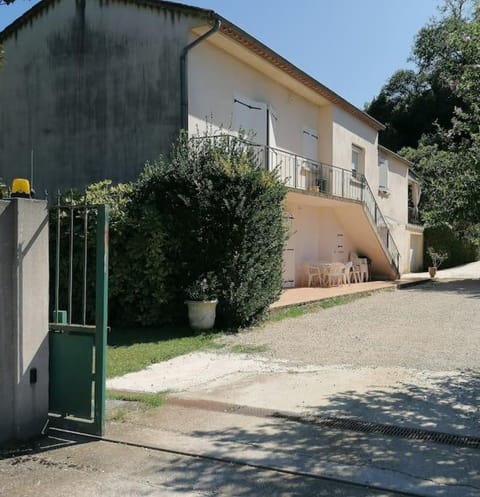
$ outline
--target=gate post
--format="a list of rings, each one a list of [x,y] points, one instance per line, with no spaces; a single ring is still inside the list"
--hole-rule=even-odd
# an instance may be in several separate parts
[[[40,434],[46,423],[48,414],[48,284],[49,280],[48,253],[48,214],[47,203],[43,201],[16,198],[9,201],[0,201],[0,417],[0,443],[10,440],[31,438]]]
[[[102,205],[98,207],[96,251],[96,324],[95,347],[95,369],[96,373],[95,388],[95,418],[98,424],[98,428],[101,435],[104,433],[105,415],[105,398],[106,364],[107,328],[108,320],[108,263],[109,211],[108,205]]]

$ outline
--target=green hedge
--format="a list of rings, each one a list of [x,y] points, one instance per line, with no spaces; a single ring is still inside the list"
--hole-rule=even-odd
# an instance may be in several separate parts
[[[247,326],[260,318],[272,302],[278,298],[282,287],[282,258],[286,233],[283,221],[283,203],[287,190],[274,172],[267,172],[259,161],[254,149],[228,137],[192,139],[181,136],[175,146],[171,157],[148,165],[136,183],[114,185],[108,180],[89,186],[85,194],[71,193],[62,198],[62,203],[89,204],[106,203],[110,205],[110,302],[110,323],[153,325],[185,322],[187,289],[198,280],[212,277],[210,290],[219,298],[217,326],[237,328]],[[74,313],[79,313],[83,257],[81,251],[75,252]],[[61,263],[62,295],[66,293],[68,266],[68,251],[63,250]],[[88,274],[89,316],[93,316],[94,270]],[[62,247],[68,247],[69,219],[65,214],[62,218]],[[90,223],[89,258],[93,261],[94,247],[94,223]],[[74,225],[75,237],[80,243],[83,237],[83,227],[79,219]],[[53,234],[57,228],[53,218],[51,228]],[[63,298],[59,308],[67,307]]]

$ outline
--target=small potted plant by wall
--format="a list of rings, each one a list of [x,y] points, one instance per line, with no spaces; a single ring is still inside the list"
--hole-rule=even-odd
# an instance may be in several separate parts
[[[188,308],[188,314],[190,326],[192,329],[201,331],[213,328],[215,322],[216,312],[216,307],[218,303],[216,288],[217,290],[216,278],[211,275],[201,277],[193,282],[186,290],[187,299],[185,302]]]
[[[431,278],[435,278],[438,267],[446,260],[448,256],[448,252],[437,251],[432,247],[427,247],[427,253],[431,261],[432,265],[428,267],[428,271]]]

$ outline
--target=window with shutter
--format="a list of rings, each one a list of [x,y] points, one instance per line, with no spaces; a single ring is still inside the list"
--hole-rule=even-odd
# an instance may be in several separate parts
[[[262,145],[266,145],[267,121],[267,106],[265,103],[257,102],[241,96],[235,96],[233,104],[233,128],[237,131],[241,130],[249,135],[249,139],[254,142]]]
[[[388,175],[389,169],[388,164],[388,160],[386,159],[381,158],[379,161],[379,191],[385,193],[389,192],[388,185]]]
[[[352,176],[355,178],[359,177],[358,175],[364,174],[364,150],[356,145],[352,145]]]

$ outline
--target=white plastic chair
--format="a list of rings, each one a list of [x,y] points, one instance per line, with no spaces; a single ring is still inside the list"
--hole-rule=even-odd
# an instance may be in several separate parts
[[[356,253],[352,252],[351,255],[351,260],[353,264],[353,271],[357,276],[357,282],[367,282],[369,278],[368,263],[368,258],[360,258]]]
[[[346,281],[346,269],[345,264],[341,263],[331,263],[327,275],[327,286],[340,285]]]
[[[318,280],[318,285],[321,286],[322,282],[322,276],[319,267],[314,265],[306,265],[308,280],[308,287],[312,287],[313,281],[316,277]]]
[[[352,278],[354,283],[359,283],[361,280],[361,274],[359,270],[357,268],[352,261],[348,261],[350,262],[345,263],[345,268],[346,281],[348,281],[348,285],[352,283]]]

